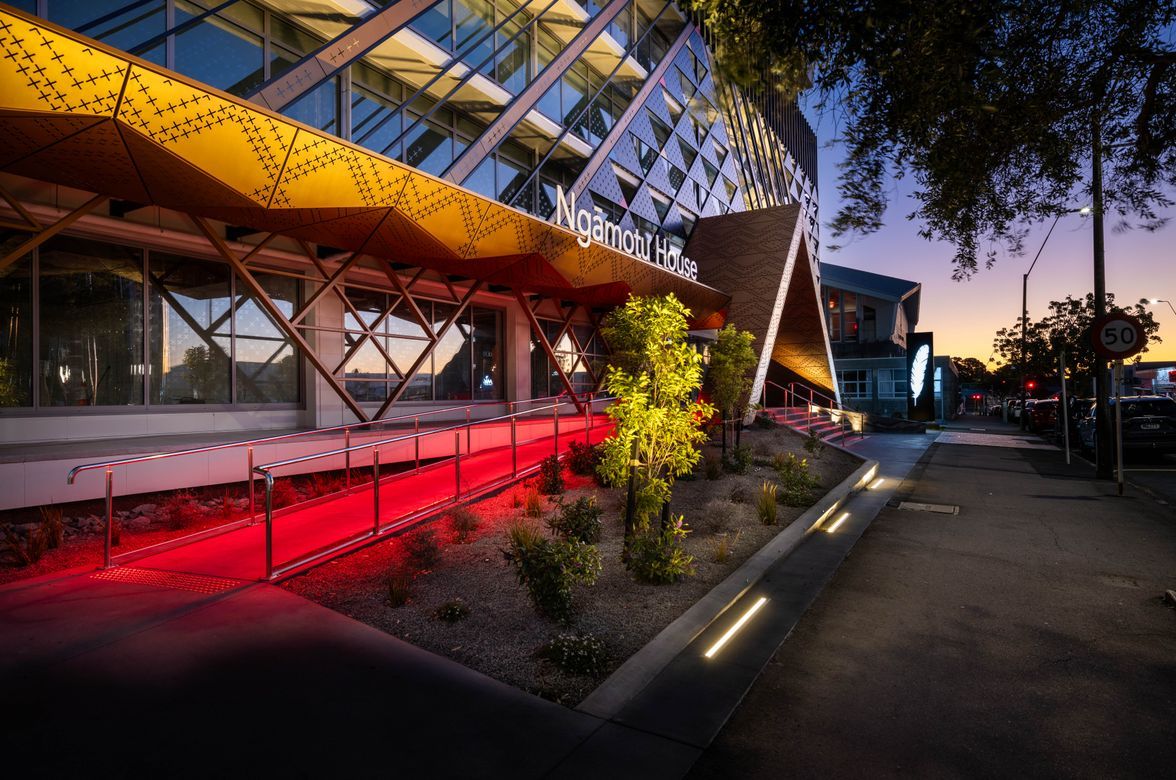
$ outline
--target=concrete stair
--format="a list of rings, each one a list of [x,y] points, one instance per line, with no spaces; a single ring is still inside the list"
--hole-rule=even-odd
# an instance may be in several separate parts
[[[815,431],[820,438],[825,441],[836,442],[848,437],[852,433],[847,420],[844,429],[840,423],[833,422],[828,412],[813,413],[810,417],[805,407],[779,407],[763,409],[761,413],[769,417],[777,423],[790,428],[807,437],[811,431]]]

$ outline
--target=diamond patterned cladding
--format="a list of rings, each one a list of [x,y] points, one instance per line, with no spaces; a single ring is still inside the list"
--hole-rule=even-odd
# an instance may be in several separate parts
[[[409,178],[409,171],[387,161],[328,139],[308,133],[300,133],[295,140],[271,205],[281,207],[296,203],[301,207],[330,206],[342,203],[359,204],[370,207],[395,207],[400,199]]]
[[[609,165],[603,165],[593,178],[589,186],[593,194],[605,198],[620,207],[625,209],[624,198],[616,174]]]
[[[296,131],[295,127],[163,75],[135,66],[130,74],[118,116],[120,121],[199,168],[218,171],[228,185],[260,205],[268,205]]]
[[[6,166],[74,134],[105,120],[97,117],[50,115],[8,111],[0,111],[6,130],[3,147],[0,151],[0,166]]]
[[[149,194],[144,202],[167,204],[173,207],[197,206],[207,203],[215,203],[224,207],[246,209],[259,205],[208,173],[180,158],[133,131],[125,130],[123,136],[128,150],[141,179]]]
[[[388,209],[372,209],[363,211],[357,210],[329,219],[315,221],[302,226],[289,228],[285,231],[287,235],[323,245],[354,251],[360,250],[384,221],[389,211]]]
[[[643,175],[631,137],[626,133],[613,147],[609,155],[609,160],[616,163],[636,177],[640,179]]]
[[[123,142],[123,138],[114,121],[104,120],[92,126],[6,167],[6,170],[35,179],[47,179],[141,203],[149,201],[149,197]]]
[[[129,66],[124,61],[46,28],[32,25],[0,9],[0,93],[5,94],[7,108],[61,112],[107,117],[113,116],[121,89]]]
[[[654,205],[650,192],[650,183],[646,181],[641,184],[638,190],[629,209],[630,213],[635,214],[655,224],[660,224],[661,220]]]

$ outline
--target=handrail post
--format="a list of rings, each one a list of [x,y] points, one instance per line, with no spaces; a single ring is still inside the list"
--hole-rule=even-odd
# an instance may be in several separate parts
[[[351,468],[350,435],[350,428],[346,428],[344,432],[345,456],[345,491],[349,494],[351,490]]]
[[[106,517],[104,551],[104,569],[109,569],[112,565],[113,523],[113,476],[111,467],[107,467],[105,472],[106,492],[105,502],[106,512]]]
[[[454,503],[458,503],[460,496],[460,462],[461,458],[460,443],[460,431],[454,431],[455,451],[454,463],[455,469],[455,488]]]
[[[379,452],[378,448],[373,448],[373,509],[374,513],[372,534],[375,535],[379,533],[379,514],[380,510],[379,475],[380,467]]]
[[[510,418],[511,424],[511,439],[512,461],[512,478],[517,477],[518,473],[517,454],[517,420],[513,412]]]
[[[419,415],[414,417],[414,447],[415,451],[414,460],[415,471],[419,474],[420,468],[420,420]]]
[[[591,446],[591,430],[590,426],[591,418],[591,400],[585,406],[585,443],[587,446]]]
[[[251,443],[247,448],[247,464],[248,468],[247,473],[248,498],[249,502],[249,525],[254,524],[256,516],[255,505],[255,486],[253,470],[254,464],[254,450]]]
[[[554,453],[558,458],[559,452],[559,403],[558,399],[553,409],[554,417],[553,415],[554,427]]]
[[[267,471],[265,475],[265,560],[266,581],[272,580],[273,576],[273,529],[272,494],[273,476]]]
[[[473,455],[472,444],[471,411],[471,406],[466,406],[466,422],[467,454]]]

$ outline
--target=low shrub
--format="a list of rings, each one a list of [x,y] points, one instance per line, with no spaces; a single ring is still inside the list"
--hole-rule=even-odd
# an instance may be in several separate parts
[[[806,506],[812,501],[811,490],[819,486],[820,482],[809,474],[809,467],[807,459],[797,457],[791,453],[777,457],[775,464],[777,472],[780,478],[781,488],[778,495],[778,500],[785,505],[795,507]]]
[[[539,491],[545,495],[561,495],[565,490],[562,470],[562,465],[558,457],[553,454],[542,461],[539,468],[538,487]]]
[[[477,513],[471,508],[467,506],[460,506],[451,510],[448,515],[452,531],[456,540],[460,543],[466,543],[480,525],[480,519]]]
[[[682,543],[689,532],[684,526],[683,516],[679,516],[664,528],[652,528],[634,538],[630,544],[627,565],[639,581],[651,584],[672,584],[694,573],[693,562],[694,558],[682,549]]]
[[[436,529],[424,528],[404,537],[403,544],[407,564],[415,571],[419,572],[432,570],[441,560],[441,549],[436,537]]]
[[[712,554],[712,560],[717,563],[725,563],[729,558],[741,535],[741,531],[737,530],[733,533],[723,533],[716,535],[711,544]]]
[[[777,517],[777,484],[765,480],[762,485],[757,504],[757,513],[761,523],[765,525],[775,525]]]
[[[340,477],[333,474],[316,472],[312,474],[311,483],[312,496],[319,497],[329,495],[340,491],[343,487],[343,481]]]
[[[601,675],[606,671],[609,660],[609,655],[605,643],[596,636],[589,634],[559,634],[543,647],[541,655],[549,660],[562,671],[568,674],[593,677]]]
[[[757,414],[753,424],[756,428],[763,429],[775,429],[778,425],[775,419],[766,414]]]
[[[733,473],[742,475],[747,473],[754,461],[754,455],[752,449],[746,445],[739,445],[732,449],[731,456],[724,465],[727,470]]]
[[[461,598],[455,598],[446,602],[436,609],[433,615],[439,620],[449,623],[454,623],[463,619],[469,615],[470,609]]]
[[[230,519],[236,511],[236,506],[235,501],[231,493],[226,490],[222,494],[218,510],[219,514],[222,519]]]
[[[569,446],[569,454],[567,458],[567,464],[570,471],[574,474],[582,476],[591,476],[595,475],[597,467],[601,460],[600,451],[595,447],[574,439]]]
[[[691,527],[703,533],[712,534],[718,533],[726,529],[739,510],[737,504],[727,499],[719,497],[708,501],[689,523]]]
[[[54,506],[41,506],[39,510],[41,522],[36,532],[43,536],[46,549],[55,549],[61,547],[64,541],[64,522],[62,508]]]
[[[409,602],[413,594],[414,586],[414,576],[412,572],[401,568],[397,568],[390,572],[385,581],[388,605],[394,608],[403,606]]]
[[[705,479],[712,480],[719,480],[723,475],[723,463],[721,458],[714,454],[708,454],[703,458]]]
[[[523,493],[516,491],[512,495],[512,507],[517,509],[523,507]]]
[[[809,433],[804,443],[804,449],[808,452],[815,458],[820,458],[826,446],[825,442],[821,438],[815,429],[810,428]]]
[[[280,479],[275,479],[272,488],[272,507],[275,509],[290,506],[297,503],[301,499],[298,492],[290,478],[284,478]]]
[[[524,512],[527,517],[540,517],[543,513],[543,501],[538,489],[533,487],[528,487],[523,500]]]
[[[172,530],[181,530],[189,527],[199,521],[202,516],[202,512],[191,491],[182,490],[172,494],[163,504],[167,527]],[[275,494],[278,483],[275,483]]]
[[[533,547],[544,538],[541,532],[534,524],[521,520],[511,522],[507,529],[507,549],[505,555],[507,559],[511,559],[512,551],[516,549]]]
[[[526,587],[534,606],[539,613],[562,624],[570,623],[574,615],[573,586],[594,584],[602,568],[601,556],[596,546],[577,541],[545,538],[538,534],[522,530],[522,524],[515,524],[510,531],[511,546],[506,555],[514,567],[518,582]]]
[[[729,499],[732,503],[741,504],[745,504],[749,503],[749,497],[747,488],[742,485],[737,485],[730,490]]]
[[[555,513],[547,521],[548,528],[556,535],[567,540],[576,540],[591,544],[600,541],[603,529],[602,519],[603,512],[597,505],[595,497],[590,496],[579,498],[569,504],[559,502]]]

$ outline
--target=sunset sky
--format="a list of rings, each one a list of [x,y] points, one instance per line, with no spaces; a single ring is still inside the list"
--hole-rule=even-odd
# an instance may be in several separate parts
[[[923,283],[919,331],[934,331],[936,354],[989,360],[995,331],[1014,325],[1020,314],[1022,274],[1028,269],[1050,226],[1046,222],[1028,236],[1023,257],[1000,254],[992,270],[981,269],[969,282],[952,281],[951,245],[926,241],[917,235],[919,225],[905,219],[916,207],[909,195],[916,186],[911,179],[897,182],[882,230],[872,235],[834,239],[826,226],[841,203],[837,188],[838,164],[844,157],[843,147],[833,141],[836,132],[832,121],[807,112],[817,134],[822,234],[820,260]],[[1106,287],[1120,303],[1134,303],[1143,298],[1170,299],[1176,307],[1176,208],[1165,212],[1172,222],[1157,232],[1114,230],[1115,217],[1106,219]],[[1029,278],[1028,311],[1031,320],[1045,316],[1050,301],[1083,296],[1094,288],[1091,218],[1073,214],[1061,218]],[[1166,303],[1151,305],[1163,344],[1152,344],[1142,360],[1176,360],[1176,316]],[[840,251],[829,251],[829,244],[842,244]]]

